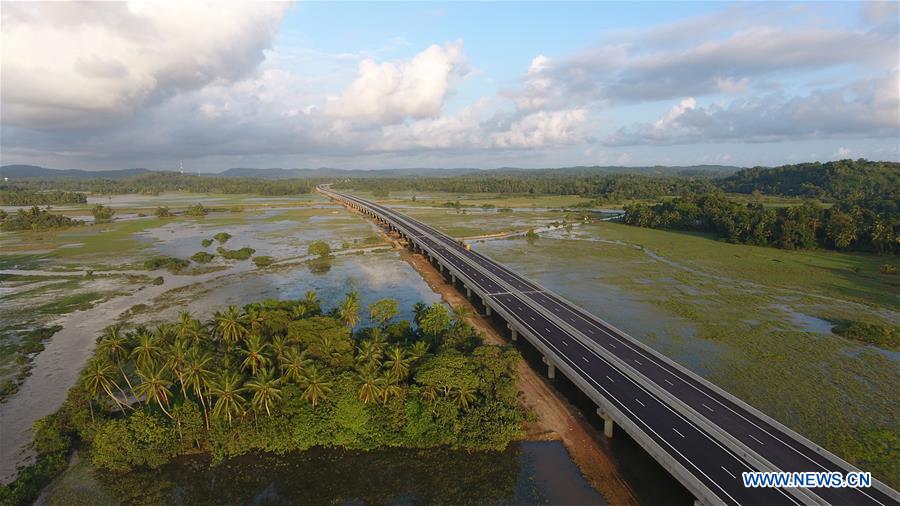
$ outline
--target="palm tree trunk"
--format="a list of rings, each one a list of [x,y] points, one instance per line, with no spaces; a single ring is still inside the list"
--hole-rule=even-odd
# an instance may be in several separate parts
[[[157,401],[159,406],[166,415],[171,419],[173,418],[171,414],[166,410],[162,403],[161,398],[157,396]]]
[[[135,395],[133,387],[128,377],[123,368],[122,368],[120,364],[118,367],[120,371],[121,374],[125,380],[131,392],[132,398],[137,398],[137,396]]]

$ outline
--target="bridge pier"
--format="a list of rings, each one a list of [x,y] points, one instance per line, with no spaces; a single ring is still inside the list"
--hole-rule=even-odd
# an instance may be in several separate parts
[[[470,288],[469,287],[465,287],[466,293],[467,298],[471,298],[472,293]]]
[[[511,326],[513,325],[509,324],[507,326],[511,332],[511,340],[515,342],[518,338],[518,334],[516,329]]]
[[[548,366],[548,370],[547,375],[550,380],[555,379],[555,375],[556,369],[555,364],[553,364],[545,355],[542,359],[542,361]]]
[[[489,317],[492,315],[492,310],[490,306],[488,304],[486,299],[482,297],[482,302],[485,308],[485,315]]]
[[[455,274],[451,273],[451,282],[454,286],[456,283],[456,279]]]
[[[612,438],[613,434],[614,422],[611,417],[598,407],[596,411],[599,416],[603,419],[604,423],[604,435],[608,438]]]

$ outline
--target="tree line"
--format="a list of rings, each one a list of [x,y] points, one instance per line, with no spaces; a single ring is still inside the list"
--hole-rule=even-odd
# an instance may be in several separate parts
[[[677,198],[655,205],[636,203],[625,206],[624,222],[636,226],[712,232],[731,242],[789,249],[806,249],[818,247],[843,250],[859,250],[887,253],[900,252],[900,212],[880,212],[877,204],[864,201],[842,201],[826,209],[816,200],[809,200],[800,205],[781,208],[767,208],[757,200],[744,205],[728,200],[721,191]]]
[[[164,192],[182,191],[196,193],[249,194],[258,194],[272,196],[278,196],[310,193],[315,183],[307,180],[272,180],[256,178],[238,178],[190,175],[173,172],[151,172],[121,179],[109,179],[100,177],[92,179],[41,178],[16,181],[18,191],[40,192],[46,190],[62,190],[70,192],[90,192],[104,194],[125,194],[132,193],[153,195]]]
[[[371,325],[360,328],[363,308],[358,294],[351,292],[333,309],[325,313],[315,292],[308,292],[303,300],[287,301],[268,300],[218,311],[205,321],[183,311],[177,321],[127,330],[114,325],[98,338],[97,348],[60,411],[36,423],[33,444],[41,456],[36,466],[55,461],[77,441],[88,449],[94,467],[119,472],[139,466],[156,467],[183,453],[210,452],[215,460],[256,450],[281,452],[306,449],[318,445],[362,449],[390,446],[423,448],[440,446],[474,449],[502,449],[521,432],[523,414],[516,400],[518,352],[510,348],[484,345],[474,329],[465,322],[465,309],[448,310],[443,304],[416,304],[414,322],[398,319],[398,302],[384,298],[366,307]],[[30,489],[25,481],[4,490],[7,494]],[[40,471],[25,471],[25,480],[34,480]]]
[[[51,213],[46,209],[42,209],[36,206],[26,209],[20,209],[10,214],[0,209],[0,230],[7,231],[40,231],[67,228],[83,224],[82,221],[70,218],[66,216]]]
[[[84,204],[88,202],[85,193],[67,191],[53,190],[39,192],[20,188],[11,187],[9,188],[0,189],[0,205],[7,206],[23,206],[46,205],[73,204]]]

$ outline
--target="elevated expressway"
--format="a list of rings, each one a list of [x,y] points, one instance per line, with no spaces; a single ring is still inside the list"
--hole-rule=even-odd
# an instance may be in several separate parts
[[[741,473],[746,471],[841,472],[858,471],[853,466],[766,415],[581,308],[429,226],[381,205],[329,189],[329,185],[320,185],[318,191],[378,221],[405,238],[411,248],[424,254],[470,297],[479,296],[487,314],[497,313],[507,324],[514,341],[521,335],[542,353],[551,378],[559,370],[598,405],[597,412],[604,420],[606,436],[612,436],[613,424],[618,425],[704,504],[837,504],[900,505],[900,494],[874,479],[873,486],[865,488],[744,488]]]

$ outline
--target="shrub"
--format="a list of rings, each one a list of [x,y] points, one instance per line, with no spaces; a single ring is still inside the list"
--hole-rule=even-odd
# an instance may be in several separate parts
[[[97,204],[92,208],[91,212],[94,217],[96,222],[110,221],[116,213],[114,209],[110,207],[103,206],[102,204]]]
[[[900,328],[883,325],[852,321],[842,321],[833,327],[832,331],[836,334],[846,338],[852,339],[884,348],[896,349],[900,349]]]
[[[228,250],[220,246],[217,248],[217,252],[224,258],[231,260],[245,260],[250,258],[254,254],[256,250],[252,248],[247,247],[236,250]]]
[[[213,237],[218,243],[223,244],[227,242],[232,236],[229,233],[225,232],[221,232],[213,236]]]
[[[893,275],[897,274],[898,270],[896,266],[889,264],[884,264],[880,267],[879,271],[880,273],[888,275]]]
[[[172,257],[158,256],[146,260],[143,265],[146,270],[156,270],[162,268],[166,269],[173,273],[178,272],[188,266],[190,262],[189,261]]]
[[[321,258],[328,257],[331,253],[331,249],[328,243],[321,241],[313,241],[308,247],[308,255],[315,255]]]
[[[213,242],[213,240],[211,239],[203,239],[201,243],[203,247],[209,247]]]
[[[200,263],[208,263],[214,259],[216,256],[206,252],[200,251],[191,256],[190,259],[195,262]]]
[[[205,216],[209,213],[209,209],[205,207],[200,203],[196,204],[188,207],[185,211],[185,215],[190,216],[201,217]]]
[[[257,267],[266,267],[274,263],[274,259],[270,256],[257,256],[252,259]]]
[[[162,207],[157,207],[154,213],[158,218],[165,218],[173,216],[169,208],[168,207],[164,207],[160,206]]]

